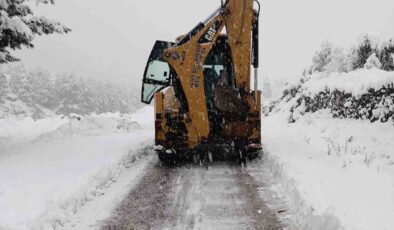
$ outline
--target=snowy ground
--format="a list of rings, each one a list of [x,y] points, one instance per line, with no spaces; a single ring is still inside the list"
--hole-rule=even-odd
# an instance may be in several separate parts
[[[55,130],[59,127],[66,124],[70,121],[68,118],[63,118],[59,116],[35,121],[31,117],[22,118],[12,117],[4,119],[0,119],[0,150],[4,150],[6,147],[8,148],[19,143],[28,142],[33,140],[38,136],[45,133],[48,133]]]
[[[90,115],[81,119],[75,116],[64,118],[58,117],[36,121],[27,118],[22,120],[14,119],[0,120],[0,229],[54,229],[65,228],[88,229],[95,225],[97,220],[106,218],[117,204],[138,180],[139,174],[143,174],[144,169],[153,158],[151,157],[153,141],[153,112],[151,107],[147,107],[130,116],[125,116],[118,114]],[[83,207],[92,207],[88,213]],[[111,196],[102,196],[109,191]]]
[[[390,123],[372,123],[368,121],[346,120],[333,119],[327,112],[323,111],[315,114],[306,114],[293,124],[287,123],[287,113],[273,113],[268,117],[264,118],[262,127],[263,135],[262,139],[265,147],[265,153],[261,162],[252,164],[248,171],[256,178],[269,177],[272,181],[269,191],[262,191],[263,194],[271,193],[284,199],[286,204],[278,203],[276,209],[285,205],[287,213],[294,214],[286,218],[296,222],[305,229],[355,229],[359,230],[376,229],[391,229],[394,224],[394,141],[394,125]]]
[[[147,107],[129,116],[114,114],[92,115],[80,119],[76,116],[62,118],[57,117],[36,121],[29,119],[15,119],[0,120],[0,230],[51,229],[97,229],[109,217],[118,206],[148,172],[152,165],[157,165],[157,158],[152,154],[153,138],[153,112],[151,107]],[[392,123],[334,119],[325,111],[300,116],[296,123],[288,124],[288,112],[278,111],[263,118],[262,127],[264,154],[261,160],[249,164],[247,172],[252,176],[257,184],[261,184],[259,191],[261,197],[277,215],[285,229],[392,229],[394,208],[394,128]],[[193,198],[202,187],[190,183],[200,183],[192,176],[206,173],[198,168],[193,170],[186,169],[178,175],[190,175],[189,179],[191,199],[183,207],[193,207]],[[215,181],[215,168],[205,174]],[[171,188],[176,190],[179,184]]]

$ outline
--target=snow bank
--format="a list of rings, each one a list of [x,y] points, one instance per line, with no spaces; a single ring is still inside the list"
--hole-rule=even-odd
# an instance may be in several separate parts
[[[0,119],[0,146],[5,144],[9,145],[16,142],[23,140],[27,140],[32,139],[44,133],[50,132],[57,129],[59,127],[68,123],[69,119],[58,116],[50,118],[37,120],[36,121],[29,117],[20,118],[14,117],[4,118],[6,119]]]
[[[71,114],[68,116],[54,116],[43,119],[34,120],[34,118],[22,116],[9,116],[0,120],[0,150],[22,142],[35,141],[49,141],[57,140],[69,137],[102,135],[108,133],[125,133],[144,128],[150,128],[152,125],[153,114],[152,107],[147,106],[139,110],[132,114],[108,113],[98,114],[93,114],[84,116],[75,114]]]
[[[275,191],[286,199],[287,203],[303,222],[304,229],[349,229],[353,230],[382,229],[391,229],[394,224],[393,214],[394,210],[394,145],[394,125],[387,123],[371,123],[367,121],[344,119],[333,119],[327,110],[313,114],[307,113],[296,122],[289,124],[287,120],[287,114],[282,112],[273,113],[263,119],[262,130],[264,130],[262,139],[266,155],[260,166],[266,169],[278,182],[269,188]]]
[[[107,114],[83,116],[70,114],[69,122],[64,124],[56,129],[50,132],[41,135],[35,140],[40,141],[46,141],[56,139],[60,139],[68,137],[77,136],[88,136],[99,135],[107,133],[121,133],[130,132],[137,129],[142,129],[138,122],[134,121],[132,116],[115,113],[116,114],[107,113]]]
[[[318,94],[327,90],[330,92],[339,91],[346,93],[349,93],[356,97],[359,97],[364,94],[367,94],[370,89],[377,91],[383,87],[394,84],[394,72],[389,72],[374,68],[376,69],[361,69],[347,73],[332,73],[327,75],[325,72],[321,73],[314,73],[307,82],[303,85],[302,89],[304,93],[312,97]]]
[[[123,131],[119,132],[117,121],[123,121],[124,117],[115,114],[93,115],[83,122],[77,123],[74,118],[67,118],[68,123],[53,122],[58,125],[54,132],[53,127],[47,129],[47,134],[51,133],[55,138],[48,137],[39,141],[26,143],[3,150],[0,149],[0,175],[0,229],[16,229],[20,230],[35,229],[59,229],[70,221],[71,217],[77,213],[87,202],[102,194],[103,189],[111,185],[128,168],[133,166],[135,161],[154,151],[148,146],[153,146],[153,112],[152,106],[141,110],[129,117],[127,121],[139,123],[139,128],[127,131],[128,125],[122,127]],[[20,125],[25,130],[36,134],[38,131],[32,131],[38,124],[30,120],[25,122],[35,125]],[[74,136],[62,135],[60,140],[57,136],[60,129],[66,132],[73,130]],[[102,127],[106,132],[95,132]],[[44,125],[39,125],[41,133]],[[91,129],[95,130],[91,136]],[[12,127],[17,127],[18,122]]]
[[[26,115],[31,115],[32,113],[32,109],[23,102],[19,100],[12,101],[8,100],[3,101],[5,102],[0,103],[0,117],[1,119],[11,116],[9,115],[17,116],[21,116],[26,117]]]
[[[284,90],[282,98],[265,107],[263,110],[266,115],[273,111],[286,109],[289,114],[289,122],[294,122],[300,117],[309,112],[315,112],[321,110],[329,109],[333,117],[338,118],[349,118],[365,120],[385,122],[394,122],[394,72],[389,72],[381,70],[376,69],[362,69],[347,73],[333,73],[329,74],[325,72],[319,73],[315,73],[302,79],[298,84],[291,85]]]

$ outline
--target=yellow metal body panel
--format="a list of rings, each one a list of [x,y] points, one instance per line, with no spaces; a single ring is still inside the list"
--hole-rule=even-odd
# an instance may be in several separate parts
[[[169,64],[173,67],[177,74],[180,81],[188,103],[189,109],[186,126],[188,131],[188,144],[190,148],[197,146],[203,139],[208,137],[210,130],[205,94],[203,66],[206,59],[224,25],[222,16],[218,16],[208,24],[185,44],[165,50],[164,54]],[[209,28],[212,28],[215,23],[222,23],[217,32],[212,38],[212,41],[202,44],[198,43],[199,39],[204,35]]]
[[[174,89],[173,87],[169,87],[164,93],[163,100],[164,107],[167,111],[170,110],[174,112],[179,112],[180,106],[180,104],[178,100],[176,99]]]
[[[250,84],[251,48],[251,34],[253,18],[253,0],[230,0],[227,4],[224,12],[224,16],[231,52],[232,52],[234,69],[236,78],[236,84],[237,88],[243,88],[246,90],[250,90]]]
[[[155,129],[155,142],[157,143],[160,141],[165,141],[165,136],[166,130],[163,129],[167,126],[166,125],[164,120],[158,120],[157,118],[158,114],[164,114],[164,94],[161,92],[157,92],[159,93],[155,93],[154,97],[155,105]]]

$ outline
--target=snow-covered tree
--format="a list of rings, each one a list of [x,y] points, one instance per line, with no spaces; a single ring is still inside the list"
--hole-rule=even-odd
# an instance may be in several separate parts
[[[60,113],[64,114],[75,113],[82,113],[81,103],[84,99],[82,96],[82,84],[83,80],[77,77],[73,74],[63,74],[56,78],[55,84],[58,89],[57,99],[59,104],[58,108],[56,110]]]
[[[61,22],[50,20],[43,16],[39,17],[35,16],[32,10],[27,3],[30,0],[0,0],[0,63],[6,63],[20,60],[12,55],[11,56],[10,50],[20,49],[23,47],[32,48],[34,47],[33,42],[35,35],[40,35],[58,33],[63,34],[71,31],[68,27],[64,26]],[[54,0],[37,0],[37,2],[41,2],[45,4],[50,3],[54,4]]]
[[[29,105],[33,105],[33,100],[31,94],[32,90],[30,77],[31,77],[28,72],[22,64],[12,67],[9,71],[10,79],[9,83],[12,93],[20,100],[24,102]]]
[[[17,65],[8,65],[0,71],[0,112],[4,110],[4,106],[8,106],[9,114],[18,115],[28,115],[36,118],[40,118],[44,116],[43,109],[45,108],[54,112],[54,113],[67,115],[71,113],[84,114],[94,113],[117,112],[126,113],[132,111],[140,107],[139,98],[139,92],[133,91],[129,88],[122,88],[109,82],[103,82],[81,77],[71,73],[53,76],[45,70],[41,69],[37,69],[32,71],[28,70],[21,64]],[[4,100],[10,102],[5,105]],[[12,104],[15,104],[14,109]]]
[[[383,43],[380,54],[379,58],[382,65],[382,69],[386,70],[387,71],[394,71],[394,61],[393,57],[394,51],[394,44],[393,40],[389,40],[388,42]]]
[[[373,53],[377,53],[377,51],[375,47],[373,47],[372,42],[369,36],[367,35],[365,35],[362,42],[361,43],[358,47],[357,50],[357,57],[354,64],[354,68],[357,69],[363,68],[367,60],[372,54]]]
[[[321,45],[320,50],[316,52],[313,58],[313,62],[312,66],[308,69],[304,70],[303,75],[311,74],[314,72],[329,72],[327,73],[336,72],[348,72],[354,70],[354,64],[357,59],[357,49],[355,48],[346,51],[342,48],[334,47],[333,44],[325,40]]]
[[[352,71],[356,69],[355,66],[356,61],[358,57],[357,50],[356,46],[352,46],[347,53],[346,57],[347,61],[347,72],[348,72]]]
[[[30,77],[29,79],[29,83],[31,87],[31,93],[32,103],[36,105],[42,105],[40,106],[50,107],[50,102],[53,97],[53,93],[52,89],[53,85],[52,82],[53,80],[49,72],[43,69],[39,68],[29,72]]]
[[[336,48],[331,50],[331,53],[328,59],[329,59],[329,61],[323,68],[324,71],[329,72],[347,72],[348,68],[347,57],[342,48]]]
[[[324,67],[331,61],[331,54],[333,50],[333,44],[327,41],[324,41],[321,45],[321,49],[315,53],[315,54],[313,58],[313,63],[311,68],[311,72],[320,72],[324,71]]]
[[[367,59],[365,64],[364,67],[365,68],[367,69],[376,68],[380,69],[382,66],[382,65],[376,55],[376,53],[372,53],[370,57]]]

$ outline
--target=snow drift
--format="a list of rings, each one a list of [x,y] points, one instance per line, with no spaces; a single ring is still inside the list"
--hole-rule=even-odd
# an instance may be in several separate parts
[[[262,128],[264,130],[262,139],[266,156],[261,164],[278,182],[271,188],[284,197],[289,205],[303,222],[304,229],[349,229],[353,230],[384,229],[390,229],[394,224],[392,217],[394,210],[394,155],[393,151],[394,127],[391,123],[372,123],[365,121],[350,119],[333,119],[328,110],[314,113],[308,113],[299,118],[296,123],[288,123],[284,112],[275,112],[264,118]]]
[[[0,148],[0,229],[16,229],[20,230],[41,229],[58,229],[68,223],[71,217],[77,213],[88,202],[98,196],[102,195],[104,189],[114,183],[123,172],[134,165],[140,159],[153,152],[152,148],[153,124],[153,113],[151,107],[146,107],[131,115],[107,114],[84,116],[71,115],[67,117],[58,117],[34,121],[30,118],[7,120],[0,120],[0,128],[8,132],[1,132],[4,149]],[[11,140],[19,145],[10,145],[7,140]],[[20,133],[25,133],[26,138],[20,139]],[[131,185],[124,183],[127,187]]]
[[[284,197],[288,204],[302,221],[304,229],[349,229],[353,230],[382,229],[391,229],[394,224],[392,217],[394,210],[394,144],[393,107],[394,95],[393,87],[394,81],[394,73],[373,68],[359,70],[347,73],[316,73],[287,88],[282,98],[266,108],[266,116],[262,121],[262,140],[266,155],[261,165],[276,179],[276,183],[270,189]]]
[[[140,129],[141,129],[141,125],[133,119],[133,116],[117,113],[106,113],[106,114],[83,116],[75,114],[70,114],[67,118],[68,122],[60,126],[55,130],[48,132],[37,137],[35,141],[46,141],[56,139],[60,139],[75,136],[91,136],[103,134],[108,133],[125,133]]]

